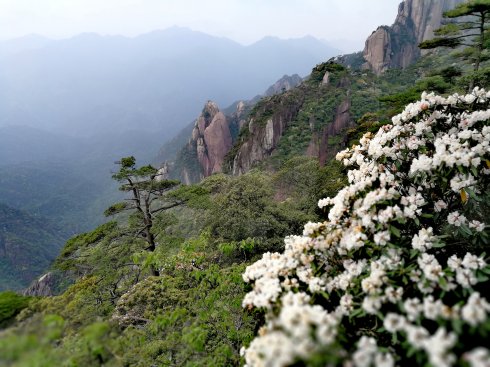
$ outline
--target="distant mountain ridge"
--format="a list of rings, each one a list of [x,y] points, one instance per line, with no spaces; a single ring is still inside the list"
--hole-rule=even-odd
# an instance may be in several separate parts
[[[117,36],[104,36],[88,33],[64,40],[46,41],[43,47],[30,47],[24,39],[17,40],[17,52],[1,53],[6,47],[6,42],[0,42],[0,125],[26,125],[48,130],[87,136],[114,131],[126,131],[136,127],[140,130],[155,131],[165,128],[169,136],[162,136],[162,140],[171,138],[199,111],[199,107],[208,99],[212,99],[223,105],[228,105],[235,100],[254,94],[270,85],[282,75],[296,73],[307,74],[311,65],[322,61],[336,54],[337,50],[312,37],[284,40],[269,37],[249,46],[244,46],[225,38],[216,37],[184,28],[173,27],[162,31],[157,31],[132,38]],[[16,48],[14,40],[7,42],[11,50]],[[45,41],[38,40],[39,45]]]

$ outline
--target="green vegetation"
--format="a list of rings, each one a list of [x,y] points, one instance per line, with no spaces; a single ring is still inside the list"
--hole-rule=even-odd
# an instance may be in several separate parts
[[[4,326],[16,316],[20,311],[28,306],[29,298],[21,296],[11,291],[5,292],[0,292],[0,328]]]

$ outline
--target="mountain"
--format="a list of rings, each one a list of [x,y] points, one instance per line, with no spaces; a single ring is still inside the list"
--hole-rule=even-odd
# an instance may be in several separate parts
[[[209,143],[198,126],[204,115],[216,116],[206,106],[198,120],[189,142],[178,156],[174,170],[181,170],[181,174],[176,176],[185,182],[194,182],[217,172],[228,172],[236,175],[245,173],[254,167],[268,165],[273,170],[293,155],[299,154],[317,157],[322,165],[346,142],[346,133],[365,114],[382,107],[379,98],[385,93],[383,84],[387,83],[393,91],[413,86],[413,78],[419,78],[415,69],[408,72],[409,78],[405,74],[383,76],[384,72],[394,69],[407,69],[423,56],[417,46],[422,41],[433,37],[434,32],[441,24],[443,11],[450,9],[463,0],[428,1],[408,0],[401,3],[394,23],[391,27],[381,26],[368,37],[363,53],[350,54],[337,57],[316,66],[304,83],[300,84],[301,78],[288,80],[286,76],[280,80],[264,94],[265,98],[248,101],[249,108],[241,112],[238,132],[232,136],[230,146],[228,134],[219,141],[219,136],[214,136],[212,146],[219,150],[217,157],[218,165],[213,163],[211,170],[206,155],[210,152]],[[268,37],[255,45],[266,50],[268,45],[278,40]],[[360,69],[368,69],[376,75],[361,73]],[[214,126],[211,120],[202,126]],[[307,42],[318,42],[309,38]],[[366,92],[370,87],[372,92]]]
[[[64,241],[74,234],[88,230],[104,221],[103,211],[118,195],[114,184],[110,178],[110,172],[92,172],[87,168],[61,162],[26,162],[9,165],[0,165],[0,197],[2,202],[13,208],[27,213],[33,217],[42,219],[58,227]]]
[[[103,36],[89,33],[63,40],[50,41],[44,47],[25,49],[21,52],[7,54],[0,57],[0,125],[25,125],[48,131],[79,136],[90,136],[117,131],[122,132],[135,129],[154,132],[165,129],[161,142],[173,137],[199,111],[198,106],[208,99],[212,99],[221,105],[227,105],[245,96],[253,95],[269,86],[282,75],[294,73],[306,74],[311,65],[333,56],[338,51],[311,37],[283,40],[269,37],[247,47],[225,38],[215,37],[183,28],[174,27],[166,30],[153,32],[133,38],[117,36]]]
[[[303,81],[299,75],[295,74],[291,76],[285,75],[268,88],[263,94],[257,96],[250,100],[236,102],[221,111],[216,103],[210,100],[206,103],[201,113],[194,123],[192,133],[187,135],[188,142],[175,157],[175,162],[170,163],[168,175],[178,179],[187,184],[198,181],[215,173],[222,172],[224,160],[236,141],[239,133],[246,122],[245,119],[251,108],[263,97],[271,97],[285,92],[297,86]],[[186,137],[182,134],[182,138]]]
[[[56,227],[51,225],[48,221],[34,217],[25,212],[10,207],[0,202],[0,280],[0,291],[8,289],[20,289],[25,287],[37,276],[47,269],[53,260],[57,255],[65,239],[60,230]]]
[[[176,27],[131,38],[86,33],[66,40],[49,40],[35,35],[0,43],[0,164],[0,197],[9,207],[61,228],[59,235],[60,243],[75,234],[91,229],[105,220],[102,214],[105,208],[120,198],[111,176],[115,161],[124,156],[134,155],[141,161],[151,161],[157,155],[158,147],[178,132],[199,111],[191,112],[210,95],[229,104],[237,99],[258,94],[286,71],[305,72],[306,66],[331,55],[333,50],[311,38],[292,40],[267,39],[246,47],[224,38],[214,37],[187,29]],[[38,252],[25,250],[26,256],[38,257]],[[178,143],[174,151],[180,150],[183,144]],[[23,232],[20,226],[11,229]],[[40,254],[40,264],[45,264],[43,258]],[[226,151],[220,157],[221,162]]]

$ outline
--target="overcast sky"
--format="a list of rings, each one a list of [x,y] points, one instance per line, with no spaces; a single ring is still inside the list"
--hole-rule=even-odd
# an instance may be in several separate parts
[[[395,18],[398,4],[402,0],[0,0],[0,40],[10,39],[33,33],[39,34],[52,38],[64,38],[85,32],[133,36],[154,30],[167,28],[176,25],[186,27],[214,35],[227,37],[244,44],[250,44],[268,35],[283,38],[295,38],[309,35],[331,41],[345,40],[343,51],[360,50],[367,36],[379,25],[391,25]]]

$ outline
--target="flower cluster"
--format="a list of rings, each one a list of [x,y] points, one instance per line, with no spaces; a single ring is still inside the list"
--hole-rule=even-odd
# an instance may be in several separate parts
[[[303,235],[286,237],[284,253],[265,253],[263,258],[247,268],[242,277],[254,285],[243,301],[244,307],[260,307],[267,311],[266,325],[243,353],[247,366],[286,366],[299,362],[345,363],[355,366],[392,366],[409,363],[417,365],[450,366],[455,365],[488,366],[490,353],[484,341],[490,337],[490,304],[484,291],[488,290],[490,270],[482,250],[489,242],[489,207],[488,184],[490,180],[490,93],[476,87],[471,94],[445,97],[424,93],[421,100],[410,105],[375,134],[367,133],[357,146],[339,153],[336,158],[351,168],[348,174],[349,184],[334,197],[319,200],[319,208],[329,208],[327,222],[306,224]]]

